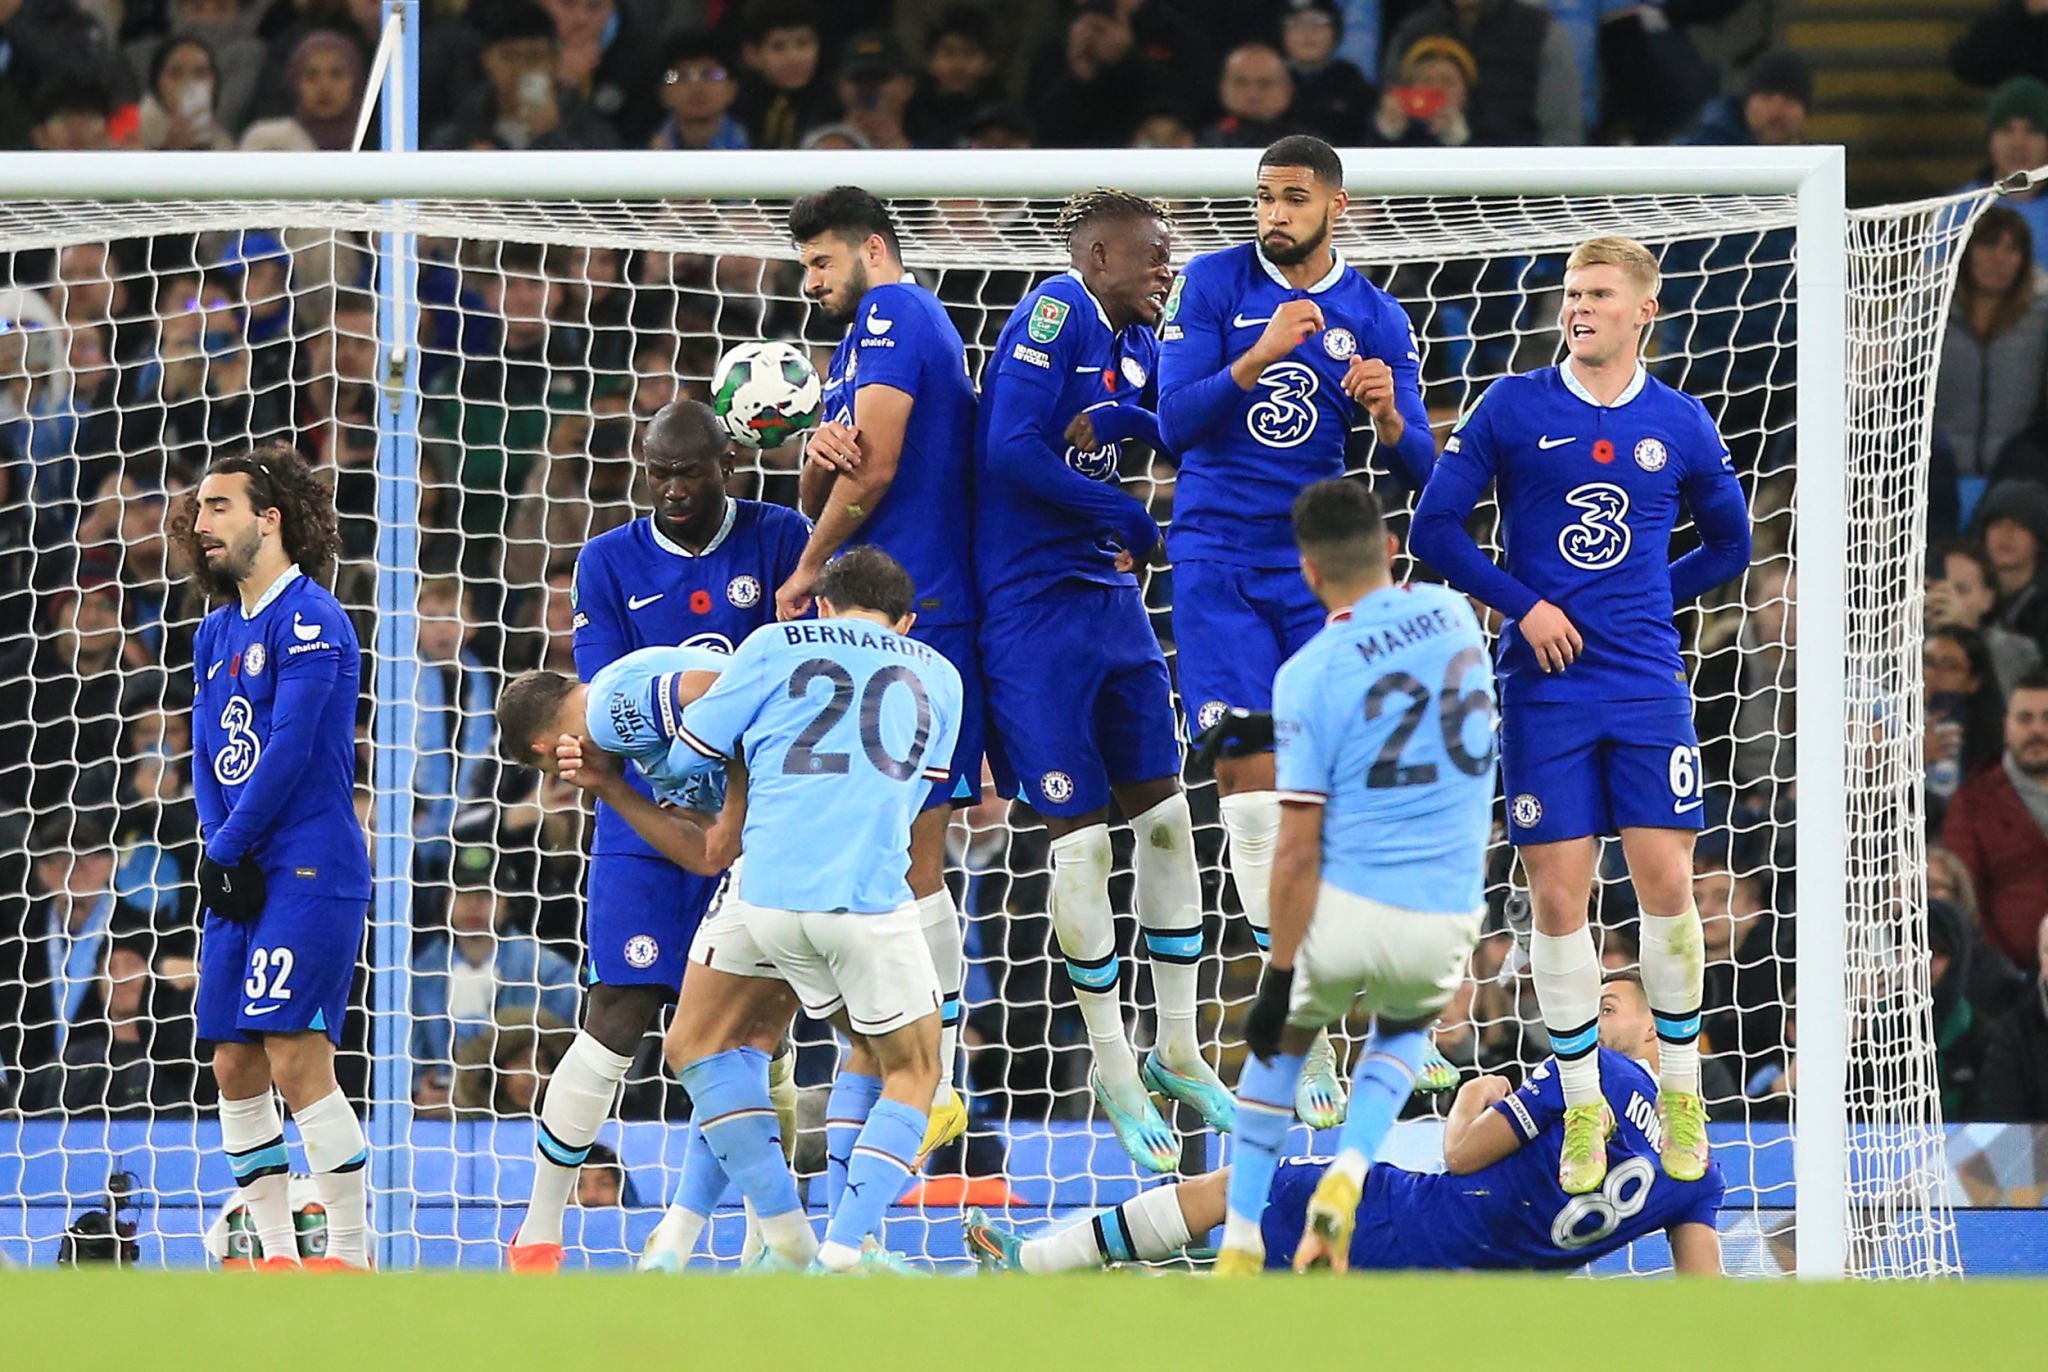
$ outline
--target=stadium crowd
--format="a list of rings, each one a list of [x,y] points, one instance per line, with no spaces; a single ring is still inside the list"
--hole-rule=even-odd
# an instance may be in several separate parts
[[[0,1108],[115,1114],[205,1109],[212,1088],[192,1045],[197,824],[191,784],[191,634],[205,606],[167,547],[167,521],[210,455],[254,440],[288,439],[335,481],[345,547],[337,592],[374,644],[379,358],[366,252],[345,237],[286,230],[161,236],[8,254],[0,323]],[[1283,3],[1021,0],[998,4],[477,0],[425,6],[423,124],[434,147],[567,149],[1260,146],[1298,129],[1346,146],[1800,141],[1813,85],[1802,59],[1735,41],[1747,5],[1696,5],[1692,23],[1656,10],[1494,0],[1287,0]],[[434,239],[422,245],[421,564],[410,821],[415,842],[413,1091],[419,1110],[528,1114],[574,1023],[586,815],[563,783],[500,771],[491,722],[498,687],[534,665],[571,671],[574,552],[648,507],[635,467],[638,428],[677,394],[701,394],[723,339],[805,336],[809,323],[787,263]],[[1926,656],[1935,1005],[1944,1102],[1953,1117],[2048,1120],[2048,418],[2048,217],[2047,198],[1987,212],[1970,240],[1942,355]],[[1694,886],[1709,938],[1707,1095],[1725,1112],[1783,1116],[1794,1079],[1791,735],[1797,646],[1791,625],[1789,237],[1764,234],[1672,246],[1665,308],[1691,314],[1677,381],[1712,400],[1753,492],[1759,559],[1737,599],[1700,618],[1693,640],[1715,818]],[[0,147],[345,150],[353,141],[380,9],[368,0],[0,0]],[[968,1039],[976,1113],[1021,1120],[1084,1104],[1085,1052],[1051,937],[1045,833],[992,797],[955,820],[953,846],[972,962]],[[1448,302],[1424,319],[1431,409],[1444,427],[1471,398],[1465,382],[1529,360],[1486,348],[1530,337],[1523,287],[1453,263],[1388,282],[1397,297]],[[1533,995],[1495,977],[1514,948],[1505,845],[1489,884],[1495,915],[1437,1043],[1463,1069],[1512,1069],[1546,1051]],[[2048,84],[2003,71],[1987,106],[1987,177],[2048,161]],[[974,352],[986,350],[1016,292],[986,274],[942,290]],[[1604,963],[1634,963],[1633,899],[1616,863],[1600,895]],[[646,1118],[687,1109],[647,1040],[621,1110]],[[793,502],[793,449],[734,479],[732,494]],[[1195,793],[1212,919],[1231,899],[1217,874],[1215,800]],[[1241,1000],[1257,966],[1239,932],[1225,931],[1222,990]],[[1172,466],[1145,460],[1124,474],[1170,515]],[[359,1095],[366,1070],[359,1025],[343,1079]],[[359,715],[366,816],[371,718]],[[1148,594],[1163,609],[1171,578],[1157,571]]]

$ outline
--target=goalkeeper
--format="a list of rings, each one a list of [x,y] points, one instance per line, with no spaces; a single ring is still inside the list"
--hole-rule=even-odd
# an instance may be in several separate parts
[[[1500,1076],[1477,1077],[1461,1088],[1443,1130],[1445,1172],[1420,1173],[1383,1164],[1371,1168],[1348,1245],[1327,1250],[1305,1231],[1309,1199],[1324,1169],[1320,1159],[1289,1159],[1275,1173],[1263,1222],[1268,1268],[1304,1270],[1325,1258],[1333,1270],[1445,1269],[1562,1270],[1577,1268],[1661,1230],[1668,1235],[1675,1268],[1683,1276],[1721,1273],[1716,1217],[1726,1188],[1719,1168],[1710,1164],[1699,1181],[1676,1182],[1658,1171],[1659,1129],[1654,1104],[1659,1039],[1642,985],[1632,973],[1616,973],[1601,987],[1599,1033],[1603,1089],[1619,1123],[1609,1146],[1615,1165],[1594,1195],[1568,1196],[1558,1184],[1554,1158],[1564,1143],[1564,1103],[1555,1059],[1540,1065],[1518,1091]],[[1231,1173],[1227,1168],[1186,1183],[1157,1187],[1043,1238],[1021,1239],[974,1209],[966,1222],[967,1245],[985,1271],[1057,1272],[1172,1257],[1224,1219]]]

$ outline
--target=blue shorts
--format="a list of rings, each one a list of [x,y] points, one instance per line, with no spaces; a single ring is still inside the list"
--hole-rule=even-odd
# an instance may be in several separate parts
[[[1296,569],[1263,569],[1195,559],[1174,564],[1173,633],[1176,641],[1179,691],[1190,738],[1217,721],[1229,706],[1262,711],[1271,709],[1273,681],[1280,666],[1324,626],[1327,615]]]
[[[1614,703],[1603,708],[1555,702],[1507,705],[1501,715],[1501,755],[1510,841],[1518,845],[1614,834],[1626,826],[1697,830],[1704,827],[1701,759],[1690,699]]]
[[[1284,1159],[1274,1173],[1261,1223],[1267,1269],[1291,1269],[1293,1257],[1305,1232],[1306,1211],[1311,1198],[1324,1173],[1328,1159]],[[1385,1169],[1369,1168],[1350,1248],[1350,1267],[1365,1270],[1393,1270],[1418,1265],[1403,1249],[1384,1182]]]
[[[963,685],[963,715],[948,780],[935,783],[923,809],[928,810],[949,804],[961,808],[979,802],[984,748],[984,712],[983,689],[976,625],[968,624],[927,626],[914,623],[908,636],[935,649],[958,669]]]
[[[988,696],[988,753],[999,793],[1008,799],[1022,792],[1040,814],[1065,817],[1081,816],[1109,805],[1111,785],[1179,775],[1181,758],[1166,662],[1137,587],[1070,581],[1015,603],[991,608],[982,626],[981,649]]]
[[[245,924],[205,915],[200,946],[196,1017],[197,1036],[218,1043],[250,1043],[269,1033],[323,1032],[339,1046],[368,918],[368,900],[350,897],[272,894],[258,919]]]
[[[665,858],[603,852],[594,856],[589,867],[586,908],[586,979],[591,985],[658,986],[673,995],[681,988],[689,947],[722,879],[689,873]]]

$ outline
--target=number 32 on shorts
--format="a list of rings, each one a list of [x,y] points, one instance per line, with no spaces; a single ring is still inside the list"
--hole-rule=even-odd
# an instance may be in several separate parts
[[[1700,747],[1681,745],[1673,748],[1669,758],[1668,777],[1673,799],[1675,813],[1686,813],[1698,808],[1703,802],[1704,774]]]

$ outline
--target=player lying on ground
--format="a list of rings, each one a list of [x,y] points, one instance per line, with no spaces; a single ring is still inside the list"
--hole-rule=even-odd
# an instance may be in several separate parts
[[[1721,1172],[1711,1163],[1700,1181],[1677,1182],[1658,1170],[1659,1124],[1654,1105],[1658,1040],[1646,996],[1634,974],[1612,974],[1600,990],[1598,1030],[1604,1090],[1619,1123],[1606,1145],[1613,1164],[1601,1189],[1575,1197],[1560,1189],[1555,1163],[1564,1142],[1564,1104],[1554,1058],[1541,1065],[1518,1091],[1500,1076],[1479,1076],[1460,1089],[1444,1128],[1445,1172],[1418,1173],[1380,1163],[1371,1167],[1347,1243],[1321,1246],[1307,1228],[1310,1197],[1325,1169],[1322,1159],[1288,1160],[1273,1176],[1263,1222],[1267,1268],[1302,1270],[1323,1258],[1335,1269],[1561,1269],[1577,1268],[1660,1230],[1666,1232],[1679,1274],[1719,1275],[1720,1247],[1715,1221],[1725,1188]],[[1205,1236],[1225,1218],[1233,1175],[1225,1169],[1186,1183],[1160,1186],[1043,1238],[1021,1239],[974,1210],[966,1223],[968,1245],[985,1270],[1048,1273],[1167,1258]]]
[[[764,627],[745,642],[716,686],[683,710],[676,732],[709,772],[743,759],[749,780],[737,898],[732,901],[749,961],[772,963],[812,1015],[864,1040],[879,1070],[881,1091],[855,1132],[839,1118],[828,1123],[828,1158],[845,1158],[844,1182],[813,1266],[824,1271],[895,1269],[901,1262],[875,1244],[885,1214],[910,1177],[939,1077],[940,990],[907,878],[911,830],[933,783],[947,776],[961,718],[961,675],[936,649],[909,638],[915,590],[904,568],[877,548],[852,548],[830,564],[815,586],[823,619]],[[765,1094],[744,1102],[715,1057],[686,1068],[686,1084],[716,1125],[731,1125],[719,1142],[733,1171],[769,1155],[780,1165]]]
[[[1429,1048],[1428,1027],[1461,983],[1484,917],[1484,879],[1494,791],[1494,695],[1483,634],[1466,599],[1443,586],[1393,583],[1390,568],[1396,548],[1373,495],[1359,482],[1335,479],[1310,486],[1294,502],[1292,518],[1302,577],[1329,614],[1328,624],[1281,668],[1272,690],[1282,824],[1272,878],[1270,962],[1243,1030],[1251,1054],[1242,1071],[1229,1212],[1217,1275],[1255,1273],[1263,1263],[1260,1218],[1288,1131],[1306,1054],[1318,1036],[1362,1002],[1372,1024],[1356,1068],[1339,1153],[1311,1204],[1311,1224],[1326,1237],[1348,1231],[1369,1166],[1411,1091]]]
[[[612,808],[663,858],[688,872],[718,875],[736,863],[745,807],[743,776],[727,790],[724,773],[672,768],[669,758],[678,750],[697,756],[674,737],[683,709],[710,688],[733,658],[709,647],[669,647],[632,651],[601,670],[587,687],[553,672],[531,672],[506,687],[498,710],[507,759],[560,772]],[[753,959],[736,965],[719,958],[721,910],[714,908],[697,926],[664,1054],[695,1103],[678,1192],[642,1257],[642,1268],[669,1269],[685,1263],[726,1185],[728,1168],[717,1158],[730,1125],[719,1108],[736,1096],[751,1110],[755,1094],[770,1100],[770,1065],[798,1004],[790,989]],[[807,1264],[817,1244],[798,1200],[781,1141],[793,1138],[793,1115],[780,1121],[773,1158],[755,1151],[736,1153],[731,1171],[764,1242],[782,1261]],[[628,783],[627,765],[641,774],[651,791],[651,798]],[[691,1068],[702,1061],[694,1079],[715,1078],[709,1095],[696,1093]],[[527,1253],[517,1265],[529,1270],[540,1265]],[[514,1239],[515,1251],[537,1246]]]
[[[333,1070],[372,895],[367,842],[354,808],[355,730],[361,655],[351,620],[320,580],[329,573],[339,543],[331,491],[292,448],[274,445],[216,459],[177,517],[173,533],[207,592],[230,601],[205,616],[194,636],[194,787],[204,846],[197,874],[203,911],[196,1031],[212,1043],[223,1143],[268,1265],[298,1265],[297,1242],[287,1189],[288,1158],[273,1087],[291,1109],[329,1229],[328,1262],[367,1267],[366,1138]]]
[[[1621,237],[1583,242],[1567,260],[1562,318],[1569,356],[1558,366],[1497,381],[1454,431],[1415,511],[1411,549],[1457,587],[1505,616],[1497,651],[1503,703],[1501,745],[1510,834],[1529,879],[1536,930],[1529,950],[1534,981],[1570,1108],[1561,1177],[1574,1195],[1598,1188],[1606,1166],[1600,1139],[1613,1122],[1604,1107],[1595,1048],[1599,966],[1587,919],[1601,836],[1618,832],[1640,907],[1642,972],[1664,1045],[1658,1107],[1665,1120],[1663,1167],[1675,1179],[1700,1177],[1708,1147],[1697,1050],[1705,954],[1700,918],[1692,898],[1692,846],[1704,819],[1704,775],[1673,609],[1744,571],[1751,553],[1746,501],[1727,448],[1702,404],[1648,375],[1639,359],[1643,336],[1657,312],[1658,263],[1643,245]],[[1498,567],[1472,540],[1465,523],[1489,483],[1500,503],[1506,564]],[[1702,546],[1671,562],[1671,536],[1688,510]]]
[[[982,688],[975,629],[980,616],[971,546],[971,489],[976,400],[963,342],[944,305],[904,270],[893,220],[883,202],[857,187],[841,186],[799,199],[789,208],[788,229],[804,273],[803,294],[827,319],[850,325],[828,367],[822,398],[824,423],[808,440],[798,499],[815,523],[798,569],[776,591],[777,613],[787,621],[808,612],[816,582],[830,559],[845,547],[876,546],[907,570],[916,588],[914,637],[947,658],[966,684],[958,737],[946,777],[933,784],[912,831],[909,880],[941,987],[941,1087],[932,1104],[934,1138],[947,1141],[965,1132],[968,1114],[953,1085],[965,965],[961,917],[945,881],[945,840],[952,808],[978,801],[982,770]],[[827,1109],[829,1118],[847,1122],[864,1118],[881,1088],[872,1076],[842,1071]]]
[[[1330,235],[1348,206],[1341,161],[1328,143],[1291,135],[1265,149],[1256,174],[1257,241],[1196,257],[1174,283],[1161,320],[1158,417],[1163,444],[1180,468],[1170,538],[1180,692],[1192,734],[1215,726],[1229,708],[1265,711],[1278,667],[1322,627],[1325,612],[1301,581],[1287,519],[1294,498],[1311,483],[1342,476],[1355,421],[1370,422],[1383,463],[1403,469],[1418,487],[1429,473],[1435,451],[1419,387],[1420,356],[1406,312],[1337,253]],[[1271,752],[1256,750],[1217,761],[1215,772],[1236,889],[1260,948],[1269,942],[1267,897],[1274,846],[1282,823]],[[1346,1109],[1336,1056],[1324,1034],[1313,1043],[1295,1102],[1301,1119],[1319,1128],[1339,1124]]]
[[[725,655],[753,629],[775,618],[769,590],[795,567],[809,528],[794,510],[726,495],[730,444],[708,406],[683,399],[658,410],[640,437],[639,463],[653,507],[649,514],[595,537],[577,553],[572,591],[576,675],[586,683],[634,650],[680,644]],[[587,1150],[610,1113],[640,1040],[683,984],[687,953],[722,873],[689,871],[648,844],[612,803],[597,802],[584,923],[588,985],[577,1038],[554,1072],[540,1107],[532,1197],[507,1258],[515,1268],[552,1270],[560,1263],[564,1212]],[[793,1059],[778,1059],[777,1103],[794,1110],[794,1085],[785,1075]],[[652,793],[638,766],[626,770],[627,783],[643,801]],[[519,765],[533,765],[528,739],[513,745]],[[552,731],[541,741],[546,759],[556,742]]]
[[[980,648],[988,692],[990,763],[1003,796],[1023,794],[1048,826],[1053,872],[1049,909],[1093,1053],[1090,1087],[1127,1153],[1152,1172],[1179,1167],[1181,1142],[1152,1101],[1151,1090],[1187,1102],[1217,1131],[1233,1128],[1234,1101],[1199,1051],[1196,983],[1203,946],[1200,894],[1169,674],[1134,572],[1158,550],[1161,533],[1145,504],[1120,486],[1121,441],[1159,445],[1154,405],[1157,344],[1153,329],[1171,282],[1169,223],[1163,205],[1108,189],[1070,198],[1060,214],[1072,268],[1037,285],[1013,311],[985,368],[976,446],[976,560],[984,603]],[[1136,908],[1157,996],[1157,1044],[1140,1066],[1126,1037],[1110,886],[1112,799],[1132,825]]]

